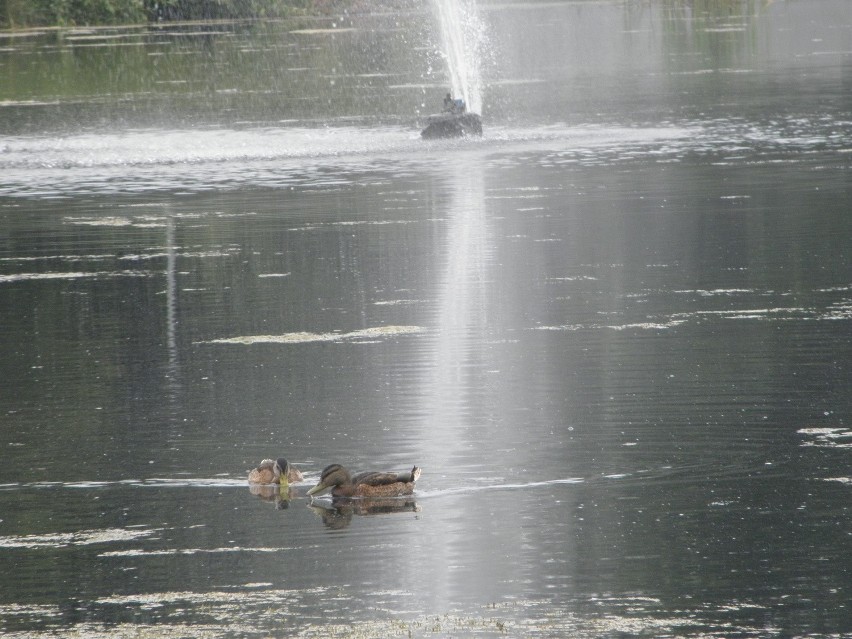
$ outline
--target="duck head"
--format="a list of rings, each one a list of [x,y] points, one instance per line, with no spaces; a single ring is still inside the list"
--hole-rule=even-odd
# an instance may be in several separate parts
[[[331,489],[351,483],[351,477],[348,471],[338,464],[331,464],[322,470],[319,483],[307,492],[307,495],[316,495],[328,489]]]
[[[274,479],[275,483],[284,484],[289,483],[289,477],[291,470],[289,462],[284,458],[278,458],[274,463],[273,467]]]

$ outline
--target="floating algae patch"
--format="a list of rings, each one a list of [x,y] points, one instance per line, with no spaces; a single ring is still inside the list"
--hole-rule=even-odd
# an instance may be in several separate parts
[[[395,336],[416,334],[425,332],[425,328],[418,326],[404,326],[393,325],[389,326],[373,327],[345,333],[332,332],[328,333],[299,332],[287,333],[279,335],[258,335],[216,339],[200,343],[246,345],[275,343],[280,344],[294,344],[320,342],[343,342],[373,340]]]
[[[123,270],[125,271],[97,272],[53,272],[31,273],[20,273],[5,275],[0,275],[0,283],[41,280],[64,280],[123,277],[148,277],[152,275],[146,272]]]
[[[190,637],[197,639],[216,639],[224,637],[228,633],[240,632],[242,636],[250,636],[251,627],[232,626],[226,629],[214,624],[112,624],[82,623],[69,628],[63,628],[61,635],[52,630],[13,632],[3,634],[4,639],[54,639],[59,636],[68,639],[184,639]]]
[[[308,223],[302,226],[289,228],[288,230],[293,232],[308,231],[313,231],[324,228],[333,227],[373,226],[381,226],[401,224],[412,224],[413,220],[343,220],[345,221],[325,222],[316,222]]]
[[[0,618],[5,617],[36,617],[41,618],[60,617],[62,613],[59,607],[51,604],[28,604],[12,603],[10,604],[0,605]]]
[[[52,548],[128,541],[150,536],[156,531],[152,529],[129,530],[123,529],[103,529],[101,530],[87,530],[65,533],[55,533],[39,535],[29,535],[0,537],[0,548]]]
[[[22,256],[0,257],[0,262],[17,262],[56,261],[99,261],[116,258],[116,254],[60,254],[56,255]]]
[[[310,599],[326,592],[325,588],[318,587],[306,589],[275,589],[242,591],[241,589],[204,592],[186,591],[178,591],[147,593],[128,595],[114,595],[97,599],[95,603],[102,604],[127,605],[149,607],[157,605],[192,604],[199,604],[211,606],[221,605],[228,608],[238,604],[242,600],[253,605],[264,606],[283,601],[297,602],[303,599]]]
[[[817,319],[824,320],[839,320],[852,319],[852,300],[844,300],[830,305],[829,308]]]
[[[685,320],[677,320],[673,319],[665,322],[647,322],[631,323],[620,325],[610,325],[606,327],[618,331],[632,329],[657,330],[663,330],[675,327],[685,322]]]
[[[272,553],[290,550],[294,550],[294,548],[262,547],[250,547],[233,546],[229,547],[207,548],[171,548],[156,550],[146,550],[138,549],[132,550],[110,551],[104,552],[98,555],[100,557],[127,557],[160,556],[190,555],[205,554],[240,553]]]
[[[852,486],[852,477],[832,477],[830,478],[825,478],[824,482],[825,481],[837,482],[843,484]]]
[[[68,217],[64,218],[66,223],[78,225],[97,226],[103,226],[118,227],[131,226],[135,223],[131,218],[118,216],[106,216],[102,217]]]
[[[352,32],[356,29],[347,27],[345,28],[326,28],[304,29],[291,30],[290,34],[311,35],[325,35],[343,33]]]
[[[316,602],[322,600],[327,588],[281,589],[234,586],[208,592],[182,591],[140,593],[131,595],[113,595],[96,599],[92,606],[109,614],[117,607],[126,613],[143,613],[155,610],[167,631],[163,636],[172,636],[167,633],[169,628],[183,627],[185,634],[174,636],[197,637],[196,625],[183,625],[188,618],[196,617],[204,629],[215,632],[210,636],[269,636],[268,629],[272,627],[280,628],[283,618],[320,618],[329,611],[315,611]],[[141,635],[132,633],[125,635],[109,635],[136,637]],[[160,626],[150,627],[153,632]],[[288,636],[293,636],[288,627]],[[155,633],[150,636],[161,636]]]
[[[845,448],[852,448],[852,429],[840,427],[809,427],[798,430],[797,433],[806,437],[802,442],[800,446],[807,447],[813,447],[834,448],[838,449]]]
[[[373,302],[375,306],[389,306],[410,305],[417,304],[421,303],[421,300],[413,299],[395,299],[391,300],[387,300]]]
[[[759,629],[704,621],[697,610],[686,610],[674,616],[663,613],[659,602],[652,598],[633,597],[577,602],[580,609],[572,611],[543,600],[522,600],[484,605],[478,609],[440,613],[408,613],[374,610],[375,619],[354,620],[336,610],[317,611],[316,602],[335,593],[324,588],[293,590],[253,588],[248,584],[206,593],[182,591],[104,597],[93,602],[93,607],[107,609],[116,606],[149,614],[154,610],[161,623],[121,624],[88,622],[62,628],[59,635],[55,627],[42,631],[5,634],[4,638],[40,639],[55,636],[100,639],[195,637],[277,637],[359,639],[458,637],[522,637],[590,639],[606,636],[679,636],[700,639],[724,635],[760,636]],[[193,623],[186,620],[194,609],[206,618]],[[54,615],[52,610],[44,610],[45,616]]]

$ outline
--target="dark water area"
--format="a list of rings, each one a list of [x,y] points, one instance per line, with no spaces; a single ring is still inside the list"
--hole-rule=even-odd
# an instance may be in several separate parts
[[[430,8],[297,21],[0,34],[0,633],[5,637],[851,637],[852,357],[852,14],[845,0],[811,2],[491,3],[478,6],[491,43],[483,64],[483,139],[424,142],[418,131],[447,89]],[[424,468],[413,497],[340,503],[304,496],[333,461],[355,470]],[[249,488],[246,472],[265,457],[285,456],[306,474],[288,493]]]

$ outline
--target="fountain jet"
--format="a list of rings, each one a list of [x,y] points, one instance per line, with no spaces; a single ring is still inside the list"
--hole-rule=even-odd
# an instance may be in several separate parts
[[[484,42],[484,28],[478,17],[474,0],[434,0],[441,32],[442,55],[446,62],[451,89],[444,101],[444,110],[439,114],[430,116],[421,135],[424,139],[459,137],[482,134],[481,120],[479,115],[482,105],[480,63],[480,51]]]

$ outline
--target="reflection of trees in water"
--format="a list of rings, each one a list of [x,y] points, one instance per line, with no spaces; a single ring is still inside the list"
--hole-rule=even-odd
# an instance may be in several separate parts
[[[77,127],[94,122],[99,129],[114,122],[119,126],[175,126],[257,120],[278,122],[283,119],[384,116],[398,118],[400,113],[411,114],[412,105],[430,104],[433,98],[426,99],[422,79],[430,66],[437,64],[428,46],[430,20],[424,7],[401,27],[392,14],[326,18],[295,17],[273,22],[162,23],[149,27],[120,27],[107,33],[77,34],[61,29],[15,41],[16,52],[5,69],[12,80],[3,85],[5,101],[46,101],[37,114],[48,128],[66,122]],[[437,105],[445,87],[434,88],[434,100]],[[42,128],[37,120],[29,126]],[[17,67],[26,58],[26,67]]]
[[[351,498],[334,498],[329,507],[318,501],[311,501],[308,505],[322,520],[324,525],[329,529],[338,530],[349,526],[354,516],[369,516],[409,512],[420,512],[421,508],[413,498],[401,499],[397,498],[377,499]]]
[[[738,67],[748,62],[752,55],[758,38],[757,25],[761,8],[769,4],[768,0],[670,0],[666,0],[659,5],[663,15],[661,22],[664,62],[671,66],[673,71],[685,71],[711,68],[715,69]]]

